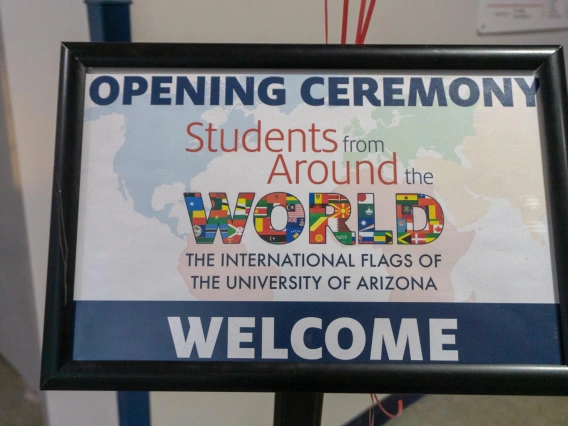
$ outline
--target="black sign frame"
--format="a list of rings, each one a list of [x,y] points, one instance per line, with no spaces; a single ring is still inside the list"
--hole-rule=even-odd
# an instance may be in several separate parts
[[[563,210],[568,204],[568,98],[562,47],[555,46],[363,46],[295,45],[73,43],[72,43],[64,43],[62,47],[49,256],[41,381],[41,389],[196,391],[271,391],[419,393],[568,395],[568,263],[562,260],[568,252],[568,217]],[[551,244],[560,304],[561,331],[564,365],[447,365],[328,363],[191,362],[127,362],[121,361],[89,362],[72,360],[73,332],[73,302],[82,137],[82,126],[85,77],[89,67],[122,68],[160,68],[354,70],[394,70],[527,71],[536,73],[540,80],[540,113],[548,169],[547,186],[551,226],[555,237]]]

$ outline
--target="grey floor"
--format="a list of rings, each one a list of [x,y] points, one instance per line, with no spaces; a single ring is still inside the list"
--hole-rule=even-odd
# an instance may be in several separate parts
[[[401,416],[392,420],[387,424],[394,426],[413,425],[436,426],[450,425],[454,426],[485,425],[512,425],[517,426],[568,425],[568,397],[528,397],[429,395],[404,410]],[[28,389],[15,371],[0,357],[0,426],[42,426],[41,409],[37,392]]]
[[[428,395],[403,411],[403,415],[388,422],[389,426],[417,425],[434,426],[453,425],[451,426],[488,425],[538,426],[543,425],[568,425],[568,397],[483,396]]]
[[[38,393],[27,388],[27,387],[16,372],[0,357],[0,426],[42,426],[41,408]]]

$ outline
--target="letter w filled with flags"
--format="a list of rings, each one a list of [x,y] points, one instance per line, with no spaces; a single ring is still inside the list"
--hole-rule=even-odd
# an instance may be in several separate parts
[[[201,193],[184,193],[184,197],[196,242],[198,244],[213,244],[217,233],[217,229],[220,229],[222,240],[224,244],[236,244],[240,243],[251,209],[255,194],[253,193],[239,193],[234,216],[231,213],[228,202],[226,193],[210,193],[211,209],[207,218],[202,198]]]

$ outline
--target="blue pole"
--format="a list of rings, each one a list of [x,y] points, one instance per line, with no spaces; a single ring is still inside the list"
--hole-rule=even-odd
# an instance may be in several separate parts
[[[119,415],[119,426],[150,426],[150,417],[149,392],[139,391],[141,392],[126,392],[117,392]]]
[[[131,42],[130,17],[129,11],[131,0],[85,0],[87,7],[91,42]],[[150,426],[150,415],[149,392],[117,392],[119,419],[120,426]]]
[[[132,0],[85,0],[87,7],[91,41],[96,42],[131,42],[130,21],[129,8]]]

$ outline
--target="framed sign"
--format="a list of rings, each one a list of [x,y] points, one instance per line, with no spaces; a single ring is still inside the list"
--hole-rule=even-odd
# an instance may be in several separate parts
[[[351,46],[115,44],[65,43],[62,48],[59,106],[41,389],[187,390],[521,394],[568,394],[567,335],[568,238],[567,97],[561,47]]]

